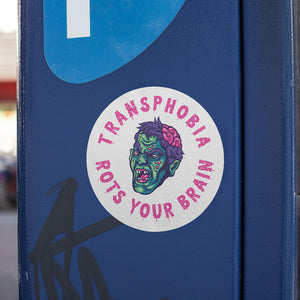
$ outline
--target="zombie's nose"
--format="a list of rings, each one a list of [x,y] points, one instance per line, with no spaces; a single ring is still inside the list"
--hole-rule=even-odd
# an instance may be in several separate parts
[[[147,155],[145,154],[140,154],[139,157],[139,162],[138,160],[139,164],[141,164],[148,162],[147,161]]]

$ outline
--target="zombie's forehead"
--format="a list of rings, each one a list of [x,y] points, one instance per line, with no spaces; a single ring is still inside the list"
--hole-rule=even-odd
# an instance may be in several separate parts
[[[134,148],[136,148],[141,152],[152,152],[157,151],[163,155],[163,151],[160,150],[164,150],[161,146],[159,139],[158,140],[157,136],[153,136],[147,137],[145,134],[141,133],[138,136],[136,141],[134,145]]]
[[[140,143],[144,144],[145,145],[152,145],[156,144],[157,140],[157,136],[152,136],[148,137],[144,134],[142,132],[140,133],[139,133],[137,141]]]

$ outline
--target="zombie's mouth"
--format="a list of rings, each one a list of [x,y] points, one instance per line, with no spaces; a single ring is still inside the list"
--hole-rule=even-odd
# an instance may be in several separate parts
[[[135,172],[136,170],[137,177],[137,181],[140,183],[146,183],[149,179],[149,172],[147,170],[143,169],[136,169]]]

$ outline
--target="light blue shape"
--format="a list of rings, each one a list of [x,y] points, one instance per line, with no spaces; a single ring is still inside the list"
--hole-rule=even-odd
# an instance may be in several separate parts
[[[54,74],[61,79],[70,83],[84,83],[99,78],[112,72],[123,66],[145,50],[149,45],[153,43],[172,21],[186,0],[90,0],[90,14],[91,36],[84,38],[77,38],[67,39],[66,0],[44,0],[44,50],[47,63]]]

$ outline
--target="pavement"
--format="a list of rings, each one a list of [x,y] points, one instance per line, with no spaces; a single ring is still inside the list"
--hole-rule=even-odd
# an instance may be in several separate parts
[[[18,287],[17,289],[18,282],[17,259],[17,215],[16,211],[0,211],[0,300],[18,300]]]

